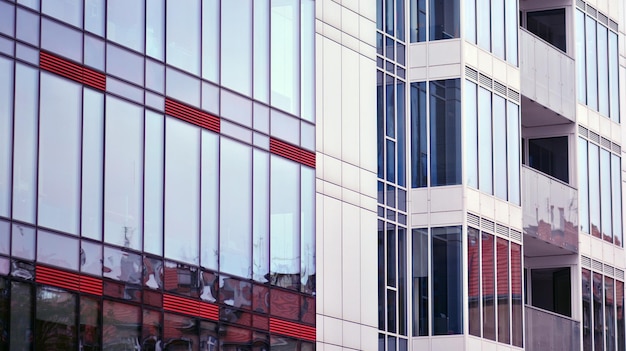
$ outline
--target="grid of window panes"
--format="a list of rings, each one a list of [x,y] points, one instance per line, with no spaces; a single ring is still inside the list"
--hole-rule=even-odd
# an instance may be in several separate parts
[[[582,268],[581,276],[582,288],[582,347],[583,351],[613,350],[620,351],[626,350],[626,327],[624,321],[624,282],[601,272]]]
[[[283,318],[315,325],[315,242],[314,169],[269,153],[270,136],[310,150],[315,148],[313,69],[314,0],[164,1],[110,1],[66,2],[23,0],[15,2],[0,1],[0,101],[0,251],[6,296],[21,296],[22,290],[30,292],[23,306],[35,312],[11,321],[19,324],[9,341],[19,343],[26,339],[22,333],[37,331],[38,299],[59,296],[72,311],[89,299],[81,295],[33,284],[35,263],[95,276],[104,280],[104,297],[95,303],[95,320],[101,322],[92,333],[105,346],[137,339],[137,335],[116,335],[115,326],[128,313],[146,322],[145,311],[154,309],[161,320],[170,318],[161,306],[147,304],[147,298],[168,292],[220,305],[221,313],[215,328],[243,330],[241,342],[254,344],[253,334],[260,332],[259,346],[282,342],[267,332],[271,306]],[[95,90],[38,68],[40,49],[106,74],[106,92]],[[222,130],[220,135],[163,113],[166,97],[222,117]],[[74,325],[72,345],[84,344],[85,331],[79,331],[77,319],[66,321]],[[267,307],[254,308],[250,298],[253,290],[266,297]],[[164,328],[151,337],[155,342],[166,337]],[[105,318],[109,306],[118,322]],[[7,307],[3,316],[13,316],[15,311]],[[301,319],[303,308],[308,311],[308,322]],[[167,286],[165,278],[169,273],[174,286]],[[252,320],[258,317],[266,323],[252,325]]]
[[[407,0],[410,2],[409,29],[410,42],[418,42],[451,39],[460,37],[460,0]]]
[[[577,7],[575,11],[575,33],[577,88],[578,102],[583,104],[616,122],[620,123],[619,110],[619,57],[617,23],[610,19],[605,15],[587,4],[586,9]]]
[[[517,1],[493,0],[469,0],[464,3],[464,36],[465,40],[477,45],[481,48],[492,53],[499,58],[517,66],[518,62],[518,20]]]
[[[523,331],[522,270],[522,244],[468,226],[467,231],[468,311],[469,315],[469,334],[475,336],[523,348]]]
[[[414,82],[410,84],[410,136],[411,188],[417,188],[430,186],[461,185],[462,164],[461,155],[461,93],[460,78],[426,82]]]
[[[597,141],[602,140],[600,144],[579,135],[578,142],[578,179],[579,185],[578,189],[580,221],[580,230],[618,246],[623,246],[622,192],[621,156],[607,147],[605,138],[599,139],[597,134],[591,136]]]
[[[521,177],[520,162],[521,148],[519,105],[506,97],[467,78],[464,83],[463,109],[465,137],[465,181],[467,185],[506,201],[519,205],[521,204],[520,189]]]

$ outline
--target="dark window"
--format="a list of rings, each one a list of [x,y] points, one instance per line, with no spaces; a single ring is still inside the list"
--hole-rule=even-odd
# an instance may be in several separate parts
[[[431,174],[431,186],[437,186],[461,184],[461,132],[460,79],[430,81],[430,130]]]
[[[566,52],[566,42],[565,9],[555,9],[551,10],[527,12],[527,29],[544,40],[561,50],[561,51]]]
[[[462,277],[462,246],[461,227],[456,226],[452,227],[432,228],[432,254],[433,260],[432,265],[433,287],[432,296],[433,300],[432,305],[432,311],[433,335],[442,335],[461,334],[463,331],[463,313],[462,298],[463,294]]]
[[[568,136],[559,137],[534,139],[529,140],[528,155],[528,163],[530,167],[540,171],[567,183],[569,181],[568,162]]]

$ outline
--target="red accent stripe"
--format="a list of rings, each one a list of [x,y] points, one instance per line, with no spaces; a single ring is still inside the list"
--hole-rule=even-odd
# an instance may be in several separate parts
[[[220,132],[220,119],[203,111],[175,101],[168,98],[165,99],[165,113],[174,117],[218,133]]]
[[[301,148],[273,138],[270,138],[270,152],[280,156],[284,157],[312,168],[316,168],[316,157],[315,153],[305,150]]]
[[[270,333],[274,333],[312,341],[316,341],[316,328],[309,326],[297,323],[282,320],[274,318],[270,318]]]
[[[105,74],[101,73],[64,59],[45,52],[40,52],[40,67],[46,70],[73,80],[80,83],[102,90],[106,90],[106,78]]]
[[[77,291],[79,290],[79,282],[80,278],[78,274],[62,271],[42,266],[36,266],[36,282]]]
[[[102,280],[97,278],[80,275],[80,284],[79,288],[81,292],[86,293],[102,296],[103,290],[103,285]]]
[[[219,319],[219,310],[217,306],[212,304],[199,301],[193,299],[180,297],[167,294],[163,294],[163,309],[171,311],[196,316],[208,319],[217,320]]]

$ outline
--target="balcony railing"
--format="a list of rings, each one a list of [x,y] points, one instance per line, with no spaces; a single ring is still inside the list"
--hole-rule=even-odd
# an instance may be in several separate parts
[[[537,308],[532,306],[525,305],[526,327],[526,350],[531,351],[551,351],[574,350],[580,350],[580,322],[564,316]]]
[[[532,236],[572,252],[578,252],[578,213],[577,190],[563,182],[526,166],[522,166],[523,190],[523,218],[524,234]]]
[[[520,55],[521,85],[522,94],[528,98],[546,107],[571,121],[575,121],[576,96],[575,91],[575,67],[574,60],[566,54],[523,28],[519,29],[520,46]]]

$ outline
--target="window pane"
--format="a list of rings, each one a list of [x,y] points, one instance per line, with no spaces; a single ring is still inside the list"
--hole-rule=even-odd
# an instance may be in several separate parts
[[[37,261],[63,268],[71,270],[78,271],[79,255],[79,243],[78,239],[74,239],[40,230],[37,231]]]
[[[83,89],[83,104],[82,169],[82,203],[81,236],[98,240],[102,240],[102,206],[103,196],[102,192],[103,184],[103,162],[104,140],[104,98],[102,94],[89,89]]]
[[[494,182],[495,195],[502,200],[507,200],[508,181],[507,172],[507,127],[506,123],[507,119],[506,110],[506,102],[504,98],[494,94],[493,97],[493,123],[494,137],[493,141],[495,147],[493,148]]]
[[[315,122],[315,1],[311,0],[301,0],[301,81],[302,85],[301,90],[302,98],[301,115],[302,119],[312,122]]]
[[[14,120],[13,187],[13,210],[12,215],[14,219],[35,224],[36,195],[37,161],[38,106],[38,90],[39,77],[38,70],[17,63],[15,77],[15,103],[14,114],[21,117]]]
[[[411,173],[411,180],[413,188],[423,187],[427,186],[427,132],[426,123],[427,119],[426,106],[426,82],[419,82],[417,83],[411,83]]]
[[[108,44],[106,57],[107,65],[106,64],[108,74],[121,78],[140,86],[144,85],[144,57],[140,55],[118,47],[114,45]]]
[[[495,261],[494,236],[483,232],[481,235],[482,269],[482,297],[483,319],[483,337],[492,340],[496,341],[496,330],[495,315],[496,311],[495,300],[496,295],[495,286],[495,270],[494,265]]]
[[[18,7],[16,17],[16,38],[29,43],[36,46],[39,44],[39,16],[29,11],[24,10]]]
[[[621,177],[621,158],[613,153],[611,156],[611,182],[612,206],[613,233],[615,246],[623,246],[622,211],[622,191],[621,186],[622,182]]]
[[[468,227],[468,255],[467,259],[468,281],[468,297],[469,329],[469,333],[474,336],[481,337],[481,324],[480,307],[481,303],[480,296],[480,234],[478,230],[473,228]]]
[[[476,44],[476,0],[471,0],[473,1],[468,1],[464,3],[464,10],[465,14],[464,19],[464,35],[465,39],[471,43]]]
[[[271,46],[271,105],[294,115],[298,115],[300,111],[300,92],[299,94],[300,81],[299,74],[300,70],[299,63],[300,59],[299,54],[300,25],[299,20],[299,8],[297,0],[271,0],[271,36],[270,40]]]
[[[492,25],[491,29],[492,37],[492,47],[494,55],[502,59],[506,58],[505,57],[505,28],[504,5],[505,7],[504,0],[491,0],[491,5],[492,17],[491,15]]]
[[[597,60],[596,53],[597,55],[596,38],[596,21],[589,16],[587,16],[585,25],[586,31],[586,64],[587,100],[587,105],[593,109],[598,109],[598,91]]]
[[[430,40],[435,40],[457,38],[459,37],[460,15],[459,0],[431,0],[430,5],[430,14],[429,18],[430,22]]]
[[[609,73],[608,66],[608,29],[599,23],[597,25],[597,36],[598,80],[598,86],[599,112],[605,116],[609,116],[609,80],[608,73]]]
[[[80,298],[80,343],[84,350],[98,350],[100,343],[101,324],[99,323],[101,315],[100,305],[98,300],[93,299],[82,296]]]
[[[512,345],[519,347],[523,347],[523,332],[524,328],[523,323],[523,307],[522,284],[522,262],[521,245],[511,243],[511,282],[512,304]]]
[[[468,80],[465,81],[464,106],[465,132],[465,155],[466,179],[467,185],[474,188],[478,188],[478,137],[477,114],[477,85]]]
[[[478,135],[480,142],[478,146],[479,160],[479,189],[488,194],[493,194],[493,157],[492,134],[492,93],[489,91],[481,87],[478,92],[478,121],[479,135]]]
[[[103,327],[103,338],[102,342],[104,350],[131,350],[135,349],[135,345],[141,336],[141,310],[139,307],[121,303],[104,300],[103,303],[102,321]]]
[[[624,282],[616,280],[616,297],[615,301],[616,305],[617,334],[617,351],[623,351],[626,347],[626,341],[624,317]]]
[[[165,221],[164,227],[165,237],[164,247],[165,257],[193,264],[199,264],[199,236],[200,154],[200,129],[195,126],[171,117],[166,117],[165,162],[165,211],[164,215]]]
[[[105,152],[105,197],[104,201],[105,209],[105,242],[140,250],[143,231],[142,226],[143,222],[142,218],[143,158],[143,109],[137,106],[112,97],[107,95],[106,101]]]
[[[260,282],[268,282],[267,278],[269,271],[269,172],[269,157],[268,153],[254,148],[253,153],[254,171],[253,180],[253,275],[253,279]]]
[[[479,46],[487,51],[491,51],[491,17],[490,0],[476,0],[477,13],[477,17],[476,21],[478,25],[477,31],[478,35],[477,41]]]
[[[517,66],[518,62],[518,19],[517,2],[513,1],[505,1],[505,23],[506,45],[506,58],[508,62],[516,66]]]
[[[301,166],[301,260],[301,291],[311,295],[315,295],[316,277],[316,269],[315,260],[316,256],[315,215],[315,169],[303,166]]]
[[[270,271],[272,284],[296,290],[300,279],[300,232],[301,228],[300,221],[300,169],[299,164],[277,156],[271,155],[270,192]]]
[[[509,193],[509,201],[517,205],[521,205],[520,190],[521,177],[520,170],[521,165],[520,158],[520,147],[521,139],[520,137],[519,106],[509,101],[507,104],[507,135],[508,169]]]
[[[249,146],[221,137],[220,162],[220,212],[220,226],[219,255],[220,271],[242,277],[250,278],[252,274],[251,260],[252,244],[251,228],[252,222],[252,152]],[[287,192],[289,188],[283,185],[282,191]]]
[[[407,304],[407,246],[406,229],[399,227],[397,235],[398,237],[398,280],[397,284],[398,290],[398,332],[402,335],[407,335]]]
[[[394,22],[395,16],[394,5],[394,1],[392,0],[384,0],[384,12],[385,28],[385,32],[390,35],[394,37]]]
[[[219,82],[219,41],[220,35],[219,4],[219,0],[206,0],[202,2],[202,77],[214,82]],[[268,65],[266,65],[266,71]]]
[[[395,226],[388,223],[388,227],[386,233],[386,263],[387,279],[386,286],[396,287],[396,262],[397,264],[396,255],[396,239]]]
[[[0,76],[5,77],[0,83],[0,216],[9,217],[10,210],[11,178],[12,149],[13,147],[12,133],[13,129],[13,87],[14,83],[13,74],[13,61],[0,57]]]
[[[12,228],[11,255],[28,260],[35,260],[35,229],[32,227],[21,225],[22,224],[13,223]]]
[[[104,36],[104,28],[105,6],[105,0],[85,0],[84,17],[84,28],[85,30],[100,36]]]
[[[578,187],[580,226],[580,230],[586,233],[591,233],[589,229],[589,189],[588,170],[589,172],[588,163],[588,144],[586,140],[579,136],[578,141]]]
[[[619,88],[618,43],[618,37],[616,33],[609,31],[608,56],[608,73],[609,85],[610,107],[610,115],[611,119],[618,123],[620,122],[619,109]]]
[[[431,162],[431,186],[436,186],[461,184],[461,120],[460,116],[461,112],[460,99],[460,79],[450,79],[430,82],[430,140]]]
[[[163,254],[163,197],[164,157],[164,120],[163,115],[147,110],[146,109],[145,122],[145,137],[144,150],[145,154],[144,187],[144,251],[159,255]]]
[[[406,147],[405,138],[405,96],[404,83],[399,82],[398,80],[396,97],[397,99],[397,113],[398,117],[397,126],[397,143],[398,147],[397,152],[397,185],[404,187],[405,185],[405,179],[406,175],[405,160],[406,155],[405,153]]]
[[[614,285],[615,281],[609,277],[604,277],[604,293],[605,299],[604,304],[605,318],[606,330],[605,328],[606,344],[606,349],[610,351],[615,351],[616,349],[615,339],[616,335],[615,324],[615,307],[614,303],[615,299],[615,289]]]
[[[19,296],[19,303],[11,303],[10,314],[9,336],[10,346],[11,350],[32,350],[33,333],[32,318],[33,310],[32,312],[33,291],[31,285],[17,282],[11,282],[11,296],[15,297]]]
[[[74,1],[52,0],[42,0],[42,12],[50,16],[77,27],[82,28],[83,16],[82,1]]]
[[[589,174],[589,198],[590,220],[590,229],[592,235],[599,238],[601,237],[600,210],[600,174],[599,147],[593,143],[589,143],[589,168],[588,166]]]
[[[592,351],[592,336],[591,332],[592,328],[592,307],[591,292],[592,288],[591,273],[589,270],[583,268],[581,276],[582,286],[582,308],[583,346],[583,351]]]
[[[79,225],[80,183],[81,99],[82,86],[46,73],[41,73],[41,104],[46,107],[40,112],[39,151],[38,202],[38,224],[42,226],[73,234],[78,234]]]
[[[421,42],[426,41],[426,0],[410,0],[410,42]]]
[[[577,9],[575,17],[575,29],[576,61],[577,92],[578,102],[585,104],[586,102],[586,65],[585,58],[586,60],[585,41],[585,15],[582,11]]]
[[[174,1],[168,0],[166,3],[166,22],[167,26],[166,33],[166,55],[167,63],[196,75],[200,75],[200,4],[198,0],[180,1]]]
[[[76,307],[77,301],[76,295],[58,289],[42,287],[38,287],[36,297],[36,305],[35,336],[36,349],[57,350],[67,350],[76,349],[77,345]]]
[[[163,0],[152,0],[146,2],[146,55],[150,56],[161,61],[164,61],[164,51],[163,44],[164,40],[165,18],[164,12],[165,10]]]
[[[461,227],[443,227],[441,228],[432,228],[432,262],[433,288],[432,292],[433,302],[432,306],[433,318],[433,335],[461,334],[463,330],[463,307],[462,302],[463,291],[462,278],[463,274],[462,269],[462,246]]]
[[[603,300],[603,292],[604,292],[602,275],[598,273],[593,273],[593,323],[594,351],[600,351],[604,350],[604,331]]]
[[[428,291],[428,229],[412,229],[412,264],[413,300],[412,302],[413,306],[413,336],[427,336],[429,332],[428,319],[429,296]]]
[[[201,200],[201,266],[215,270],[218,270],[218,213],[219,187],[218,182],[219,178],[219,136],[203,129],[202,134],[202,138]]]
[[[122,0],[107,0],[107,39],[111,40],[117,43],[143,53],[144,51],[144,21],[145,17],[144,10],[144,1],[139,1],[129,2]]]
[[[254,38],[253,47],[254,73],[253,86],[254,98],[257,100],[268,103],[269,101],[269,74],[268,70],[269,64],[269,38],[270,34],[269,21],[269,0],[253,0],[254,29],[253,34]],[[314,41],[309,42],[314,44]]]
[[[603,239],[609,242],[613,242],[613,238],[611,218],[612,212],[611,208],[612,204],[611,195],[611,159],[610,152],[607,150],[602,148],[600,152],[600,193],[601,207],[600,211],[601,217],[601,230]]]
[[[252,17],[251,0],[230,0],[221,2],[221,81],[222,85],[241,93],[247,96],[251,96],[252,58]]]
[[[9,36],[14,36],[15,20],[15,6],[6,2],[2,2],[0,5],[0,32]],[[8,80],[9,83],[12,80]]]
[[[395,175],[396,177],[395,170],[396,172],[395,165],[395,160],[396,156],[395,143],[391,140],[386,140],[386,162],[387,166],[386,173],[386,179],[391,182],[395,182],[396,180]]]
[[[496,247],[497,245],[497,297],[498,333],[498,342],[510,344],[510,332],[509,291],[509,243],[504,239],[498,237]]]

